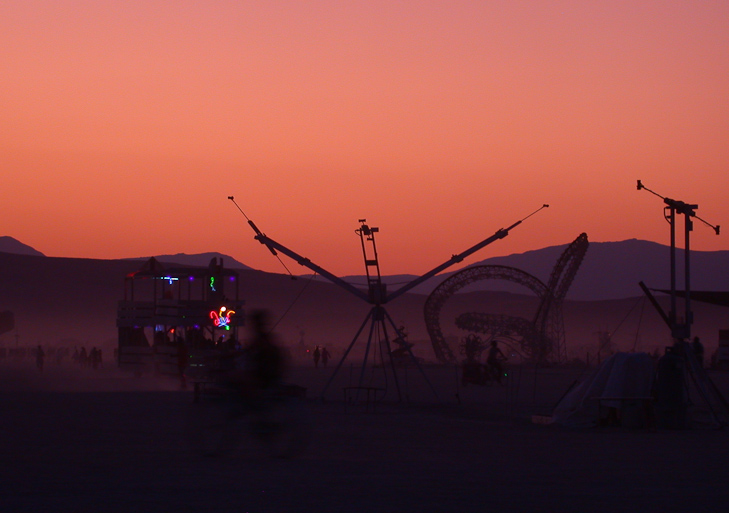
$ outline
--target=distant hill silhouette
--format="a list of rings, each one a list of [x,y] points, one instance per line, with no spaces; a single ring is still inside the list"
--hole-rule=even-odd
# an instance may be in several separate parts
[[[10,236],[0,236],[0,252],[24,255],[45,256],[44,254]]]
[[[584,260],[567,295],[568,299],[584,301],[607,300],[643,296],[637,282],[643,281],[651,288],[670,289],[670,246],[636,239],[615,242],[591,242]],[[702,252],[691,251],[691,290],[729,291],[729,251]],[[570,243],[524,252],[523,253],[485,259],[469,265],[502,265],[514,267],[530,273],[546,283],[558,259]],[[248,270],[252,268],[227,255],[215,251],[197,254],[179,254],[153,255],[160,262],[190,266],[207,267],[212,258],[222,258],[226,268]],[[530,292],[517,285],[502,281],[482,281],[470,286],[468,290],[490,290],[526,294]],[[0,252],[27,255],[44,256],[43,254],[11,237],[0,237]],[[455,269],[432,278],[411,291],[416,294],[428,294],[444,280],[460,269]],[[388,284],[388,290],[392,292],[418,276],[412,275],[383,275],[383,281]],[[683,250],[678,248],[676,255],[679,281],[678,286],[683,288]],[[367,277],[361,274],[342,277],[347,282],[365,286]],[[144,261],[151,257],[135,257],[121,260]],[[315,281],[329,283],[324,277],[316,276]],[[433,267],[440,265],[443,261],[433,262]]]
[[[567,297],[576,300],[602,300],[641,296],[642,292],[637,284],[642,280],[649,288],[670,289],[670,247],[652,242],[634,239],[617,242],[591,242],[582,264],[576,275]],[[691,286],[693,290],[729,290],[729,273],[725,272],[729,264],[729,251],[704,252],[691,251]],[[557,260],[568,245],[566,244],[510,256],[492,258],[480,263],[508,265],[516,267],[530,273],[546,282]],[[677,248],[676,257],[678,286],[683,287],[684,250]]]
[[[207,267],[213,258],[223,258],[223,264],[226,268],[237,269],[253,269],[239,262],[230,256],[215,252],[207,252],[198,254],[188,254],[182,253],[163,255],[155,255],[154,258],[158,261],[164,263],[172,263],[186,266]],[[146,261],[151,257],[136,257],[124,259],[127,260],[137,260]]]
[[[68,339],[87,346],[99,345],[110,351],[116,342],[116,303],[125,297],[124,276],[143,267],[143,260],[102,260],[22,255],[0,252],[0,311],[11,310],[15,315],[16,330],[0,336],[0,346],[46,344],[59,344]],[[304,277],[294,280],[286,275],[240,268],[241,297],[245,300],[245,309],[268,309],[276,321],[275,331],[286,344],[293,345],[304,335],[307,344],[326,344],[337,354],[341,354],[366,316],[370,306],[337,286]],[[667,342],[667,329],[651,306],[641,299],[639,291],[624,299],[584,301],[567,300],[564,305],[567,344],[573,354],[584,356],[597,342],[595,333],[600,330],[616,331],[614,342],[625,349],[651,350]],[[658,270],[651,270],[631,262],[633,246],[651,248],[652,244],[639,241],[594,244],[574,285],[588,290],[610,281],[611,276],[628,292],[634,280],[644,279],[650,286],[665,287],[668,277]],[[513,315],[530,318],[534,315],[538,303],[532,292],[520,293],[463,289],[448,302],[441,315],[445,333],[462,336],[453,324],[457,315],[469,311]],[[395,323],[406,327],[415,346],[414,351],[428,360],[434,358],[423,320],[424,294],[405,294],[386,306]],[[727,328],[727,309],[695,302],[695,332],[706,341],[707,349],[716,344],[718,330]],[[562,248],[558,247],[488,260],[520,266],[546,280]],[[702,255],[696,252],[697,268],[713,265],[714,257],[722,263],[726,261],[726,253]],[[655,259],[668,259],[666,248],[655,244],[658,254]],[[363,352],[364,343],[361,338],[351,355]],[[437,286],[445,278],[438,276],[431,280],[430,287]],[[661,294],[657,299],[666,307],[669,298]],[[610,250],[611,246],[626,252],[622,257]],[[598,289],[594,295],[605,294]]]
[[[670,289],[670,247],[652,242],[634,239],[617,242],[592,242],[570,288],[567,298],[575,300],[607,300],[643,296],[638,283],[643,280],[649,288]],[[729,291],[729,251],[704,252],[691,251],[691,290],[718,290]],[[506,256],[489,258],[469,265],[502,265],[518,268],[531,274],[546,283],[558,259],[569,244],[565,244]],[[497,290],[518,293],[531,293],[520,286],[503,281],[493,282],[482,281],[470,286],[472,290]],[[416,293],[428,294],[445,279],[458,271],[442,273],[412,290]],[[417,277],[412,275],[394,275],[383,278],[391,292]],[[677,249],[678,286],[683,288],[683,249]],[[366,277],[357,275],[344,278],[350,283],[366,284]],[[434,262],[434,267],[443,262]]]
[[[227,255],[216,252],[204,252],[206,253],[192,254],[183,253],[160,255],[153,255],[160,262],[178,264],[182,266],[188,266],[207,267],[213,258],[222,258],[225,267],[235,269],[253,269]],[[0,252],[22,255],[45,256],[43,253],[25,244],[10,236],[0,236]],[[120,260],[144,261],[148,260],[150,256],[145,257],[139,257],[125,258]]]

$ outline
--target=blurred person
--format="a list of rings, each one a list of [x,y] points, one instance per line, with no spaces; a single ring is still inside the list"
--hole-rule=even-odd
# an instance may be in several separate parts
[[[100,350],[93,346],[89,354],[89,358],[90,360],[91,366],[94,370],[98,369],[100,362],[101,355],[100,354]]]
[[[268,313],[263,310],[256,310],[250,316],[250,323],[252,331],[252,336],[242,350],[234,356],[232,369],[225,371],[222,377],[224,381],[238,390],[243,397],[250,398],[256,398],[282,384],[287,365],[283,351],[275,341],[268,328]]]
[[[36,363],[38,370],[42,372],[44,367],[44,363],[45,353],[40,344],[39,344],[36,349],[35,354],[36,359]]]
[[[498,383],[500,383],[503,375],[503,367],[502,362],[507,360],[507,358],[499,348],[496,340],[492,340],[487,359],[487,364],[490,368]]]
[[[189,358],[189,353],[186,344],[181,340],[178,341],[177,356],[177,364],[178,372],[180,379],[180,389],[187,389],[187,384],[186,380],[185,371],[187,367]]]
[[[252,312],[251,321],[253,332],[252,338],[245,348],[251,369],[255,386],[261,389],[267,389],[281,384],[284,376],[286,365],[284,354],[278,344],[276,344],[268,326],[268,313],[262,309]]]
[[[698,363],[699,367],[704,368],[704,347],[700,340],[699,336],[695,336],[692,343],[692,349]]]
[[[317,345],[313,353],[313,357],[315,368],[318,368],[318,366],[321,355],[320,349],[318,345]]]

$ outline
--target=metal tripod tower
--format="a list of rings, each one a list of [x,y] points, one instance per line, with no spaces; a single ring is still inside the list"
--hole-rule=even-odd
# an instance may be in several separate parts
[[[363,386],[367,364],[374,340],[379,340],[381,352],[383,340],[385,350],[387,354],[398,396],[398,400],[402,401],[402,396],[394,360],[392,356],[392,347],[388,330],[388,322],[395,335],[392,341],[401,341],[403,349],[407,352],[436,397],[437,393],[413,354],[410,345],[405,342],[405,336],[396,325],[383,305],[388,300],[386,285],[382,283],[375,237],[375,234],[379,232],[379,228],[367,226],[366,219],[359,219],[360,227],[354,232],[360,237],[367,280],[367,300],[373,306],[340,360],[322,392],[322,397],[328,389],[368,322],[370,326],[358,384],[360,390]]]
[[[387,351],[398,395],[398,400],[402,400],[401,393],[391,349],[388,324],[396,336],[393,340],[405,341],[404,334],[397,327],[385,308],[384,305],[470,255],[495,241],[506,237],[510,230],[549,205],[546,204],[507,228],[500,229],[491,236],[461,253],[454,255],[447,261],[421,276],[412,280],[389,295],[385,285],[382,283],[375,239],[375,235],[380,229],[368,227],[365,219],[359,219],[360,227],[356,231],[361,240],[367,278],[367,292],[350,284],[262,233],[254,223],[245,214],[235,201],[233,196],[228,196],[246,218],[248,223],[255,232],[254,239],[265,245],[278,259],[278,250],[301,265],[310,269],[373,306],[365,318],[321,393],[323,397],[361,334],[369,322],[370,327],[365,354],[360,374],[359,387],[362,387],[370,349],[375,336],[381,336]],[[437,398],[437,393],[413,354],[409,344],[402,345]]]

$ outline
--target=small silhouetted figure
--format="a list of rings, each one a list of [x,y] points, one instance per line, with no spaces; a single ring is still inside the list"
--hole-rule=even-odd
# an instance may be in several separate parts
[[[100,350],[93,346],[88,356],[90,361],[91,367],[95,370],[99,368],[100,360],[101,356],[100,354]]]
[[[507,359],[503,352],[498,348],[497,341],[493,340],[490,347],[487,359],[487,364],[492,370],[497,382],[500,383],[503,375],[503,367],[501,362],[507,360]]]
[[[43,371],[45,354],[40,344],[37,346],[36,353],[36,363],[38,370],[42,372]]]
[[[188,364],[189,355],[186,344],[181,341],[178,343],[177,354],[177,362],[178,372],[180,379],[180,385],[181,389],[186,389],[187,387],[185,372]]]
[[[699,365],[702,369],[704,365],[704,347],[700,340],[699,336],[695,336],[692,343],[692,349],[695,356]]]
[[[87,366],[88,362],[88,358],[87,351],[84,345],[82,347],[79,354],[79,363],[83,366]]]
[[[321,360],[324,367],[327,367],[328,362],[331,356],[326,347],[323,347],[321,353]]]
[[[318,368],[318,366],[321,355],[320,349],[318,345],[317,345],[313,353],[313,357],[315,368]]]

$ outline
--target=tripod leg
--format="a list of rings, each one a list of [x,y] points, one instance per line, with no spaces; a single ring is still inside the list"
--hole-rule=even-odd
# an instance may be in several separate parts
[[[330,377],[321,393],[320,397],[323,399],[326,392],[328,388],[331,384],[352,348],[369,320],[373,315],[374,309],[371,309],[358,330],[353,339]]]
[[[392,352],[387,330],[385,321],[384,316],[381,320],[383,333],[392,371],[394,381],[396,386],[398,397],[398,401],[402,403],[402,397],[398,379],[397,372],[392,354]]]
[[[437,392],[425,373],[421,366],[412,352],[411,347],[406,347],[413,361],[426,382],[429,386],[435,397],[439,400],[439,397]],[[391,318],[387,311],[383,309],[384,314],[397,334],[400,335],[399,331],[394,322]]]
[[[364,380],[364,376],[367,364],[369,352],[372,340],[374,329],[377,322],[376,317],[374,313],[376,306],[371,312],[373,315],[371,320],[370,329],[361,370],[360,377],[358,385],[359,389],[357,392],[357,396],[356,400],[358,400],[359,390],[361,390],[363,386]]]

